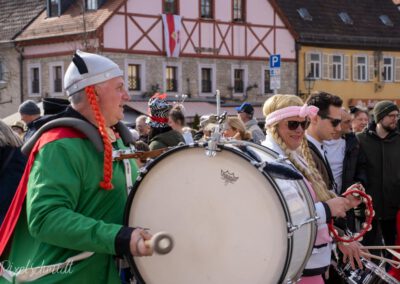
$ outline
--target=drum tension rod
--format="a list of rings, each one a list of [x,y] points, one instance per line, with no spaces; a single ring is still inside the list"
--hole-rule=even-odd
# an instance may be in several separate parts
[[[316,222],[316,221],[321,218],[319,216],[315,216],[315,217],[310,218],[301,223],[297,225],[294,225],[288,222],[287,224],[288,228],[288,237],[291,237],[294,233],[296,231],[302,227],[303,226],[312,222]]]

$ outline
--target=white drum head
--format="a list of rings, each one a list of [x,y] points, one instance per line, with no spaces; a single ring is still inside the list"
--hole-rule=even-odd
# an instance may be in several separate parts
[[[285,211],[281,201],[273,186],[261,172],[240,155],[228,150],[221,151],[213,158],[207,157],[203,148],[182,148],[158,161],[144,177],[138,186],[129,210],[128,225],[150,228],[152,232],[165,231],[173,235],[175,246],[168,255],[136,258],[134,263],[145,283],[181,284],[262,283],[278,283],[287,265],[288,243]]]

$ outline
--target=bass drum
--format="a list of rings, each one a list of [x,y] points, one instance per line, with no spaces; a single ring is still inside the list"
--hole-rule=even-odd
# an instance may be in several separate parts
[[[314,204],[303,180],[290,180],[275,178],[260,168],[259,163],[246,150],[257,154],[263,161],[276,162],[278,155],[270,149],[251,143],[241,143],[240,145],[230,144],[219,145],[219,150],[214,157],[207,156],[203,145],[195,145],[178,147],[162,155],[144,169],[138,178],[129,196],[125,214],[125,223],[132,227],[143,227],[150,228],[152,232],[165,231],[171,234],[174,239],[174,248],[169,254],[129,259],[130,265],[137,283],[178,284],[264,283],[295,283],[302,271],[312,250],[316,234],[316,223],[312,220],[315,216]]]

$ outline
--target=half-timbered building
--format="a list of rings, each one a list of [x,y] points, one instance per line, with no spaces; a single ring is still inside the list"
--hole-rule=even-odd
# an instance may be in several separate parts
[[[125,72],[125,81],[133,101],[147,100],[150,95],[157,91],[167,92],[172,98],[184,94],[188,96],[187,102],[201,102],[214,101],[216,90],[220,91],[222,100],[225,104],[235,106],[246,100],[259,105],[272,93],[269,83],[268,58],[273,54],[280,54],[282,59],[281,70],[281,93],[296,93],[296,53],[293,35],[283,22],[268,0],[142,0],[69,0],[61,1],[47,0],[47,9],[17,38],[18,46],[23,49],[24,63],[24,93],[26,98],[63,97],[62,77],[73,52],[79,48],[104,54],[116,61]],[[133,103],[129,105],[140,112],[145,112],[145,104]],[[201,111],[212,111],[205,106]]]

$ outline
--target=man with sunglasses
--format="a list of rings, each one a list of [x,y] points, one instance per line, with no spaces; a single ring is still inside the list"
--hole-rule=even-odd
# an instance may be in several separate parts
[[[324,92],[319,92],[314,94],[308,99],[307,104],[315,106],[319,108],[318,114],[315,117],[311,118],[310,125],[307,130],[307,137],[310,150],[317,168],[321,175],[328,189],[337,193],[338,192],[336,183],[329,163],[327,157],[326,149],[324,148],[323,141],[328,141],[333,139],[341,129],[342,113],[341,109],[343,101],[340,97]],[[337,245],[344,258],[353,259],[353,257],[358,264],[360,261],[360,246],[358,242],[353,242],[346,245],[337,242]],[[324,283],[332,283],[336,284],[345,282],[338,276],[331,267],[329,270],[330,274]]]
[[[371,195],[374,202],[374,209],[376,214],[372,226],[372,230],[365,235],[364,240],[365,245],[382,245],[382,234],[385,245],[394,245],[396,234],[396,214],[400,206],[400,193],[399,189],[400,181],[400,136],[397,127],[399,109],[397,105],[390,101],[381,101],[376,104],[373,110],[374,120],[363,132],[357,134],[357,138],[360,144],[360,158],[363,158],[360,164],[359,171],[364,173],[365,184],[366,192]]]
[[[328,188],[328,189],[336,191],[337,186],[334,179],[330,165],[326,157],[327,154],[322,141],[328,141],[333,139],[337,132],[341,132],[341,115],[342,99],[338,97],[325,92],[320,92],[312,95],[307,102],[308,105],[313,105],[319,108],[318,115],[311,119],[310,125],[307,131],[307,138],[309,142],[309,146],[318,170],[321,174]]]

